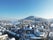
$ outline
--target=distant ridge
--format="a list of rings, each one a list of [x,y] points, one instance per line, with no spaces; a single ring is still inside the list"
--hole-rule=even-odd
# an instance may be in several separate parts
[[[37,21],[41,22],[42,21],[46,21],[48,20],[43,18],[32,16],[28,16],[30,17],[27,17],[23,19],[19,20],[20,21],[28,20]]]
[[[30,17],[27,17],[23,20],[30,20],[39,21],[48,20],[46,19],[33,16],[28,16]]]

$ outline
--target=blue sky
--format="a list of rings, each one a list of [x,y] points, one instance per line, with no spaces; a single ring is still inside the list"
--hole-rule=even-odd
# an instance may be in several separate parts
[[[18,18],[19,19],[24,18],[28,16],[36,16],[44,18],[53,18],[53,0],[0,0],[0,18]]]

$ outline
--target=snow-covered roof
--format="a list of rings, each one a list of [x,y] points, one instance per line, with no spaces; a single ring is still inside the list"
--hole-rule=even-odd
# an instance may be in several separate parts
[[[49,25],[52,27],[53,27],[53,24]]]

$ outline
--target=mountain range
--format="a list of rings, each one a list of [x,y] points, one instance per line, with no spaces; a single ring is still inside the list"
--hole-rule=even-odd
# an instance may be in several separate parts
[[[36,21],[42,22],[46,22],[48,20],[43,18],[32,16],[28,16],[30,17],[27,17],[23,19],[19,20],[20,21],[31,20],[35,22]]]

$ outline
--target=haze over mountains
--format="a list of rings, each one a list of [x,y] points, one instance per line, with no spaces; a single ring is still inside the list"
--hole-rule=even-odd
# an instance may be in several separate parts
[[[38,21],[47,21],[52,22],[53,20],[53,19],[47,19],[34,16],[28,16],[28,17],[21,19],[7,19],[9,20],[5,19],[0,19],[2,21],[6,20],[7,21],[17,21],[20,20],[18,21],[27,20]]]
[[[28,16],[30,17],[26,17],[25,20],[36,20],[37,21],[46,20],[46,19],[38,17],[32,16]]]
[[[48,20],[43,18],[32,16],[30,16],[23,19],[24,20],[32,20],[37,21],[46,20]]]

